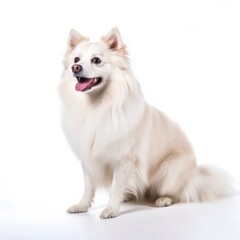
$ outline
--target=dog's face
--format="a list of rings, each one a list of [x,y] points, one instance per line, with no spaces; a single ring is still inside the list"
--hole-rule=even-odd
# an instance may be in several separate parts
[[[66,54],[64,63],[66,71],[68,71],[69,77],[71,81],[75,82],[75,90],[81,92],[87,93],[94,92],[98,92],[103,89],[109,84],[111,80],[111,76],[116,68],[121,69],[125,68],[127,63],[126,58],[126,53],[125,48],[122,42],[119,31],[117,29],[113,29],[109,34],[102,38],[100,42],[95,43],[89,42],[88,38],[84,37],[74,30],[71,31],[68,42],[68,49]]]

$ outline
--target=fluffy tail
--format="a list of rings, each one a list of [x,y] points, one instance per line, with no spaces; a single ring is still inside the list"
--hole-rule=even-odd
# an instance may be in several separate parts
[[[231,196],[236,194],[238,192],[234,186],[234,180],[226,173],[220,169],[210,166],[199,166],[193,176],[184,190],[181,197],[181,202],[204,202],[216,200],[222,198]]]

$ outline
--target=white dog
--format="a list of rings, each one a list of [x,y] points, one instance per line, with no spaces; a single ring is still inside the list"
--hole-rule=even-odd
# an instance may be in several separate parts
[[[96,188],[100,186],[110,187],[108,205],[101,214],[100,218],[109,218],[118,216],[121,201],[133,200],[140,200],[146,199],[154,201],[157,207],[167,206],[177,202],[198,202],[209,201],[231,195],[232,187],[226,174],[217,169],[206,166],[197,167],[194,153],[188,140],[177,124],[172,121],[164,114],[145,102],[139,85],[130,67],[125,46],[122,41],[119,31],[115,28],[98,42],[91,42],[73,29],[70,33],[67,51],[65,56],[62,80],[59,87],[60,95],[63,102],[63,127],[67,138],[75,154],[81,161],[84,175],[85,187],[84,194],[80,203],[69,208],[68,213],[78,213],[88,211],[94,196]]]

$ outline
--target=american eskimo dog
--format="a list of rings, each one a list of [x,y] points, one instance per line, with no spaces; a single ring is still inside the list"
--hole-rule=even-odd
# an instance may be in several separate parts
[[[112,218],[118,215],[121,202],[133,199],[138,200],[148,199],[154,202],[156,207],[163,207],[179,202],[200,202],[209,201],[230,195],[232,190],[228,177],[220,170],[207,166],[197,166],[194,153],[188,139],[177,124],[169,119],[166,115],[147,103],[145,101],[139,85],[130,67],[127,52],[118,29],[114,28],[98,42],[91,42],[75,30],[71,30],[64,60],[64,68],[59,89],[63,105],[63,128],[68,141],[77,157],[81,160],[85,184],[84,194],[79,204],[73,206],[68,209],[68,213],[79,213],[88,211],[95,194],[96,188],[100,186],[109,187],[109,202],[101,214],[100,218]]]

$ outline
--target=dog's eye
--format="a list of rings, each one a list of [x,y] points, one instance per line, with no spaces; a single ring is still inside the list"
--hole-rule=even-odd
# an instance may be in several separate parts
[[[95,58],[92,58],[91,62],[95,64],[100,64],[101,63],[101,59],[97,57],[93,57]]]
[[[74,59],[74,63],[76,63],[80,61],[80,58],[79,57],[75,57]]]

